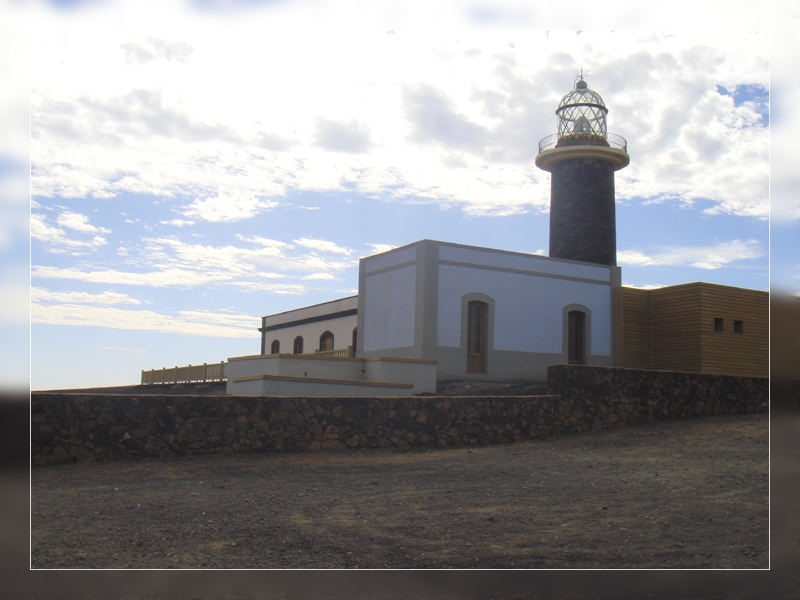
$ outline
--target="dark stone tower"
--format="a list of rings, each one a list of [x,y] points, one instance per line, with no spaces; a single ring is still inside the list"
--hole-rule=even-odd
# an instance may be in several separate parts
[[[542,139],[539,144],[539,153],[535,160],[536,166],[551,173],[550,242],[549,255],[553,257],[616,266],[615,199],[614,172],[629,164],[626,140],[620,136],[607,133],[606,120],[607,110],[600,95],[589,89],[581,76],[574,89],[563,97],[556,111],[558,122],[558,133]]]

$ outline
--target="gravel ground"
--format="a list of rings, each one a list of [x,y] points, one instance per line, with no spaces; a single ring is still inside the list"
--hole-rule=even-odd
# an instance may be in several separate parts
[[[679,420],[505,446],[414,451],[377,450],[187,457],[177,459],[36,467],[31,474],[31,567],[38,568],[751,568],[768,568],[768,416],[763,414]]]

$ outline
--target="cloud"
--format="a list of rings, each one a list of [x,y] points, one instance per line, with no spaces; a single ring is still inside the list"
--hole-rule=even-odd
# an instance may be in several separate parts
[[[252,338],[258,325],[258,317],[232,317],[201,311],[186,311],[177,315],[167,315],[145,310],[126,310],[102,306],[86,306],[70,304],[43,305],[36,302],[31,304],[31,322],[50,325],[85,327],[99,327],[122,330],[132,330],[214,338],[234,338],[245,339]]]
[[[315,141],[318,145],[327,150],[338,152],[359,153],[367,151],[371,144],[369,131],[367,127],[355,121],[347,123],[341,123],[324,119],[318,119],[316,125]]]
[[[143,64],[156,60],[161,60],[185,62],[189,59],[192,53],[192,48],[187,44],[183,42],[170,42],[152,37],[140,43],[131,42],[125,43],[121,47],[127,61]]]
[[[299,238],[301,239],[293,240],[294,244],[317,251],[344,255],[348,256],[354,252],[350,249],[339,246],[333,242],[324,240],[305,238]]]
[[[87,216],[81,214],[70,212],[63,212],[58,216],[56,221],[58,225],[84,233],[102,233],[107,234],[112,232],[108,229],[94,226],[90,224]]]
[[[313,273],[302,278],[305,280],[334,280],[337,278],[329,273]]]
[[[635,284],[626,282],[622,284],[624,287],[636,289],[647,290],[658,289],[666,286],[657,284]]]
[[[232,277],[230,273],[219,271],[195,271],[187,269],[180,269],[168,268],[163,270],[139,273],[114,270],[106,270],[84,271],[74,268],[62,268],[46,266],[34,266],[31,271],[31,278],[48,279],[63,279],[103,284],[160,287],[189,287],[202,286],[228,280]]]
[[[291,244],[258,236],[246,236],[239,234],[235,237],[247,245],[217,245],[185,242],[174,237],[142,238],[143,248],[132,258],[130,249],[119,249],[118,254],[125,256],[132,270],[83,267],[60,267],[44,265],[33,265],[30,275],[36,279],[59,279],[111,285],[190,288],[195,287],[233,286],[248,292],[261,291],[278,294],[302,294],[306,288],[294,282],[281,282],[277,280],[309,275],[318,280],[336,278],[333,274],[355,266],[358,262],[353,259],[339,260],[325,255],[348,257],[354,252],[331,241],[302,238]],[[314,253],[304,253],[298,249],[312,249]]]
[[[396,201],[430,201],[475,215],[509,215],[547,208],[549,175],[532,167],[538,139],[555,132],[554,107],[571,86],[573,72],[591,56],[590,86],[602,94],[609,108],[609,129],[628,138],[632,164],[616,174],[618,197],[633,201],[660,196],[685,204],[701,201],[708,211],[762,219],[768,214],[769,138],[765,109],[769,79],[767,35],[730,29],[668,35],[646,30],[524,33],[503,27],[483,25],[453,4],[440,10],[458,30],[427,30],[411,19],[393,35],[372,36],[366,24],[378,14],[316,7],[327,26],[296,35],[307,7],[271,12],[269,19],[226,15],[210,37],[205,20],[175,7],[171,15],[183,17],[179,39],[153,34],[153,21],[142,9],[131,10],[124,38],[101,36],[97,27],[76,22],[68,30],[55,18],[38,22],[41,42],[33,47],[31,114],[31,180],[33,197],[113,197],[125,192],[190,199],[184,218],[224,222],[242,221],[272,207],[271,200],[301,191],[354,193]],[[292,61],[262,61],[257,77],[242,56],[292,56]],[[491,9],[492,23],[505,23],[515,9]]]
[[[225,312],[221,313],[204,310],[196,310],[194,311],[179,311],[178,315],[182,318],[195,322],[207,323],[227,326],[231,326],[249,328],[254,330],[257,329],[261,320],[250,315],[229,313]]]
[[[221,194],[216,196],[196,200],[186,208],[186,215],[195,217],[210,222],[235,222],[250,218],[264,211],[278,206],[278,202],[266,200],[245,192]]]
[[[733,262],[761,258],[766,254],[760,242],[752,240],[734,240],[727,242],[720,242],[710,246],[689,247],[685,246],[663,248],[660,252],[649,254],[635,250],[622,250],[617,252],[617,260],[620,265],[637,266],[687,266],[707,270],[715,270]]]
[[[106,240],[103,236],[96,235],[89,240],[79,240],[68,238],[65,231],[62,229],[50,226],[46,223],[42,215],[32,213],[30,217],[30,234],[31,238],[36,239],[51,245],[50,252],[55,253],[61,253],[70,250],[86,249],[93,250],[106,244]]]
[[[103,305],[133,304],[138,305],[143,303],[140,300],[121,293],[106,291],[99,294],[94,294],[83,292],[55,292],[40,288],[31,287],[30,294],[31,301],[42,302],[54,302]]]
[[[172,225],[178,227],[190,226],[195,224],[195,221],[186,220],[182,219],[172,219],[174,220],[163,221],[159,221],[160,224],[165,225]]]
[[[273,283],[246,281],[236,281],[229,284],[245,293],[267,293],[279,295],[302,295],[306,293],[306,289],[303,285],[297,284]]]
[[[406,91],[404,95],[404,106],[412,129],[411,138],[417,143],[439,143],[457,149],[464,149],[479,153],[487,146],[489,138],[488,130],[471,122],[464,116],[459,114],[450,100],[441,92],[430,86],[423,85]]]
[[[386,252],[395,248],[399,246],[394,245],[379,243],[368,243],[367,245],[370,249],[370,254],[377,254],[381,253]]]

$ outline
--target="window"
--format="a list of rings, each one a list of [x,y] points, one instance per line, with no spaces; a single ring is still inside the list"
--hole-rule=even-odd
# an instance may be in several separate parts
[[[296,354],[302,354],[303,352],[303,339],[301,336],[297,336],[294,340],[293,347],[293,353]]]
[[[319,349],[321,351],[328,351],[334,349],[334,336],[331,331],[326,331],[320,336]]]
[[[280,351],[280,344],[279,340],[274,340],[271,345],[271,353],[274,354],[278,354]]]
[[[734,323],[734,333],[737,334],[743,334],[743,321],[741,320],[735,320]]]
[[[468,306],[467,335],[467,367],[466,371],[470,373],[482,373],[486,372],[486,360],[488,317],[488,304],[480,301],[469,301]]]
[[[351,356],[354,357],[356,356],[357,338],[357,328],[354,328],[352,334],[352,339]]]
[[[714,331],[717,332],[722,332],[724,329],[724,322],[722,318],[714,318]]]

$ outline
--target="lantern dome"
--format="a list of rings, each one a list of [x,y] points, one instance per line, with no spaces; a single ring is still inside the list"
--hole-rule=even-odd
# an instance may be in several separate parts
[[[566,143],[599,143],[606,146],[607,129],[606,116],[608,111],[601,96],[589,88],[581,76],[574,88],[562,98],[555,112],[558,120],[558,137],[559,145]]]

